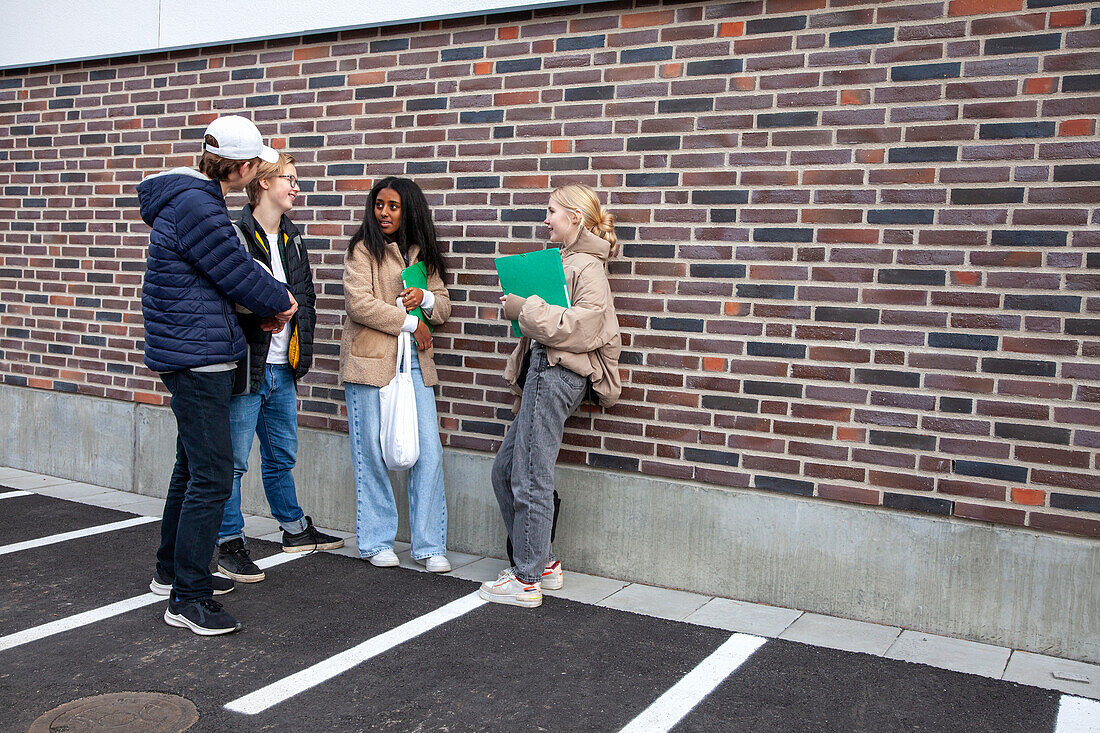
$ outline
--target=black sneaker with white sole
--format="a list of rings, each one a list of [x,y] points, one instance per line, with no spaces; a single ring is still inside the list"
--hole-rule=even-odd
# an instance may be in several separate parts
[[[157,569],[149,585],[150,591],[156,595],[168,597],[171,593],[173,584],[173,579],[165,576]],[[233,580],[216,574],[212,575],[212,585],[213,595],[222,595],[228,593],[234,589],[235,585]]]
[[[218,569],[228,577],[240,582],[247,583],[259,582],[265,579],[265,574],[251,559],[243,540],[238,537],[220,545],[218,549]]]
[[[303,532],[294,534],[289,533],[284,530],[282,540],[282,550],[289,553],[336,549],[344,546],[344,539],[322,533],[316,529],[310,516],[305,516],[307,527]]]
[[[222,604],[211,599],[204,599],[197,601],[177,601],[174,597],[170,597],[168,606],[163,617],[167,625],[188,629],[197,634],[207,636],[226,634],[240,630],[243,626],[237,619],[223,609]]]

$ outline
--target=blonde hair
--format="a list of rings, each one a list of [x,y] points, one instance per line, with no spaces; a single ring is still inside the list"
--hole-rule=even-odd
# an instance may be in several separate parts
[[[290,153],[280,152],[278,162],[270,163],[260,160],[257,175],[247,184],[246,191],[249,202],[253,207],[257,206],[264,190],[259,183],[263,180],[269,180],[282,174],[288,166],[296,163],[294,158]]]
[[[584,228],[607,241],[611,246],[610,256],[615,256],[617,252],[617,239],[614,228],[614,216],[602,206],[595,192],[587,186],[579,184],[572,184],[555,189],[550,196],[564,207],[568,209],[577,211],[581,216],[581,223]]]

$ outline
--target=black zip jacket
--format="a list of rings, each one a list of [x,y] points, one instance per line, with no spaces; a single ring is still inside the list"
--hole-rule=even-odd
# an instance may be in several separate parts
[[[280,222],[280,236],[282,243],[268,242],[266,234],[254,218],[251,205],[246,203],[236,224],[249,244],[249,251],[253,258],[270,269],[272,256],[281,256],[288,286],[298,304],[298,310],[290,322],[291,335],[288,358],[296,381],[302,378],[309,370],[312,364],[316,315],[315,306],[316,296],[311,270],[299,230],[289,218],[283,215]],[[261,328],[261,319],[253,314],[237,312],[237,317],[246,337],[250,351],[250,392],[257,393],[262,383],[272,334]]]

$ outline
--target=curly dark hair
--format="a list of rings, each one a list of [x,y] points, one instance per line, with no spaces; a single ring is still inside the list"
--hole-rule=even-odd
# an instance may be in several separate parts
[[[367,251],[381,264],[386,243],[381,229],[374,215],[374,210],[379,192],[385,189],[391,189],[399,195],[401,200],[401,218],[395,241],[404,252],[410,244],[419,244],[419,259],[424,262],[428,273],[438,273],[441,279],[446,279],[446,266],[437,239],[431,212],[423,192],[415,182],[406,178],[390,176],[377,181],[370,190],[362,223],[350,239],[348,247],[349,256],[353,254],[356,245],[362,242]]]

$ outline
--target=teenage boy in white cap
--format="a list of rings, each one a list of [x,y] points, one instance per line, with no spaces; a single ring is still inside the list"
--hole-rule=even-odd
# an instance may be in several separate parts
[[[240,245],[224,201],[229,191],[243,189],[255,176],[260,161],[277,162],[278,153],[266,146],[252,121],[235,115],[216,118],[206,129],[198,171],[181,167],[145,178],[137,188],[142,218],[152,229],[141,296],[145,328],[145,364],[159,375],[171,394],[171,407],[177,422],[176,461],[167,490],[155,575],[149,587],[155,593],[171,596],[163,619],[170,625],[185,628],[204,636],[238,631],[242,625],[211,597],[232,590],[232,581],[211,575],[209,568],[224,504],[232,487],[233,463],[229,411],[236,361],[244,357],[247,345],[234,313],[236,302],[264,318],[265,328],[278,328],[293,316],[298,306],[286,288],[256,263]]]

